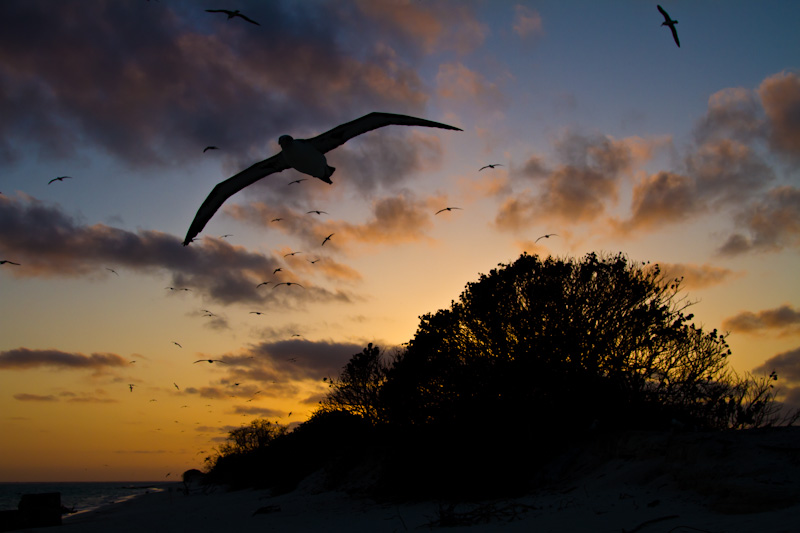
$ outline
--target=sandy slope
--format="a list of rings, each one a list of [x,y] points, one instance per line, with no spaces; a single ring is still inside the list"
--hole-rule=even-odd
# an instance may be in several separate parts
[[[396,532],[435,529],[453,533],[490,531],[513,532],[585,531],[590,532],[800,532],[800,428],[777,429],[717,434],[700,433],[666,434],[630,433],[618,438],[599,438],[550,465],[542,480],[548,487],[525,497],[468,504],[429,502],[386,504],[347,495],[342,492],[321,491],[317,476],[311,476],[293,493],[272,497],[265,491],[227,492],[219,488],[208,494],[169,492],[151,494],[89,514],[65,519],[61,532],[221,531],[296,532]],[[55,531],[43,528],[34,531]]]

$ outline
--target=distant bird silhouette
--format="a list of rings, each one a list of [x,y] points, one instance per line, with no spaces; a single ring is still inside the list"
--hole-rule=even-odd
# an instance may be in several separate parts
[[[0,264],[8,264],[13,265],[20,266],[20,264],[9,260],[0,260]]]
[[[131,392],[132,392],[135,385],[133,384],[129,384],[130,393]]]
[[[552,236],[557,236],[559,235],[552,233],[554,234],[546,234],[539,237],[535,240],[535,243],[544,238],[548,239]]]
[[[266,282],[262,282],[257,285],[256,288],[258,288],[263,285],[267,285],[272,282],[268,281],[264,281]]]
[[[229,364],[225,362],[226,361],[211,359],[200,359],[202,360],[198,360],[193,363],[194,364],[201,362],[205,362],[212,363],[216,362],[225,364]]]
[[[311,263],[311,264],[315,264],[316,262],[320,261],[320,258],[313,260],[308,259],[307,261]]]
[[[69,176],[60,176],[62,177],[57,177],[53,179],[51,179],[48,183],[48,185],[56,181],[62,181],[65,179],[73,179]]]
[[[174,387],[178,390],[180,390],[179,386],[175,383],[173,383]]]
[[[177,345],[178,347],[182,348],[182,345],[174,341],[173,340],[173,344]]]
[[[322,246],[324,246],[325,243],[329,241],[334,234],[333,232],[332,234],[328,235],[323,241],[321,245]]]
[[[462,208],[458,207],[448,207],[441,209],[434,214],[437,215],[442,212],[445,211],[450,211],[455,209],[459,210],[463,210]]]
[[[501,164],[490,164],[480,168],[479,171],[481,171],[487,168],[493,169],[498,166],[504,166]]]
[[[266,313],[256,311],[252,311],[248,313],[251,314],[262,315]]]
[[[678,47],[680,47],[680,43],[675,26],[678,22],[677,20],[672,20],[668,13],[659,5],[657,5],[657,9],[663,16],[665,20],[661,25],[669,27],[672,33],[675,42]]]
[[[284,257],[293,256],[297,254],[300,254],[304,252],[300,251],[295,251],[297,252],[293,252],[285,254]]]
[[[223,234],[225,235],[221,235],[220,238],[223,239],[234,235],[232,234]]]
[[[204,148],[203,153],[207,152],[209,150],[215,150],[219,149],[218,147],[214,146],[206,146],[208,147]]]
[[[240,10],[232,10],[234,11],[223,9],[218,9],[214,10],[210,9],[206,9],[205,11],[211,13],[224,13],[227,15],[227,19],[229,20],[235,17],[239,17],[251,23],[256,25],[260,25],[259,23],[249,18],[241,13]]]
[[[312,210],[307,212],[307,214],[309,214],[314,213],[319,215],[322,214],[328,214],[327,212],[318,210]]]
[[[275,218],[270,221],[271,222],[275,222],[283,220],[283,218]]]
[[[119,274],[113,269],[106,267],[105,266],[106,270],[107,270],[119,276]]]
[[[387,113],[373,112],[355,120],[341,125],[310,139],[294,139],[288,135],[281,136],[278,141],[281,147],[281,152],[269,158],[257,163],[215,186],[200,207],[190,226],[183,244],[187,245],[205,226],[215,213],[227,199],[244,188],[269,175],[291,168],[303,173],[317,178],[327,183],[332,183],[330,177],[336,169],[327,164],[325,154],[357,136],[379,128],[391,125],[419,126],[432,127],[461,131],[461,129],[449,125],[410,116]]]
[[[289,182],[288,185],[289,185],[302,182],[307,180],[307,178],[302,178]]]
[[[169,287],[164,288],[169,290],[176,291],[191,291],[191,289],[187,288],[181,288]]]
[[[282,270],[282,268],[276,268],[275,270],[274,268],[273,275],[277,273],[277,272],[281,272]]]
[[[293,285],[296,285],[302,288],[306,288],[301,285],[301,284],[294,282],[283,282],[276,284],[273,288],[273,289],[277,287],[277,286],[284,285],[284,284],[290,287]]]

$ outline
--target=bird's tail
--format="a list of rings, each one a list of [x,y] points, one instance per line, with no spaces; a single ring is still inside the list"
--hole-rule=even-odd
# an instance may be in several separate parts
[[[326,173],[325,176],[318,178],[325,182],[329,184],[333,184],[329,177],[334,173],[335,169],[336,171],[335,167],[328,165],[326,169]]]

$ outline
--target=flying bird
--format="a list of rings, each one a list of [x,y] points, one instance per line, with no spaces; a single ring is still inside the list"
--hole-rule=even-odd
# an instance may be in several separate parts
[[[212,363],[216,362],[225,364],[229,364],[225,362],[226,361],[211,359],[200,359],[202,360],[198,360],[193,363],[194,364],[201,362],[205,362]]]
[[[301,251],[295,251],[297,252],[293,252],[285,254],[284,257],[293,256],[297,254],[304,253]]]
[[[283,283],[279,283],[274,286],[273,289],[280,285],[284,285],[284,284],[291,287],[292,285],[296,285],[302,288],[304,288],[301,284],[294,282],[281,282]]]
[[[307,212],[307,214],[309,214],[314,213],[319,215],[324,214],[328,214],[327,212],[318,210],[312,210]]]
[[[320,261],[320,258],[319,258],[315,260],[306,259],[312,264],[314,264],[319,261]]]
[[[220,238],[222,239],[233,236],[233,234],[223,234],[225,235],[221,235]]]
[[[504,166],[501,164],[490,164],[480,168],[479,171],[481,171],[484,169],[488,168],[493,169],[498,166]]]
[[[232,10],[218,9],[214,10],[210,9],[206,9],[205,11],[211,13],[223,13],[227,14],[227,19],[229,20],[235,17],[239,17],[251,23],[257,25],[261,25],[259,23],[249,18],[241,13],[240,10],[236,10],[230,11]]]
[[[69,176],[60,176],[62,177],[57,177],[53,179],[51,179],[48,183],[48,185],[56,181],[62,181],[65,179],[73,179]]]
[[[131,392],[132,392],[135,385],[133,384],[129,384],[130,393]]]
[[[20,264],[9,260],[0,260],[0,264],[8,264],[13,265],[20,266]]]
[[[119,276],[119,274],[113,269],[106,267],[105,266],[106,270],[107,270]]]
[[[178,347],[182,348],[182,345],[174,341],[173,340],[173,344],[177,345]]]
[[[675,26],[678,22],[677,20],[672,20],[668,13],[659,5],[657,5],[657,9],[663,16],[665,20],[661,25],[664,26],[669,26],[670,29],[675,42],[678,47],[680,47],[680,43]]]
[[[328,241],[329,241],[334,234],[332,233],[324,239],[321,245],[322,247]]]
[[[173,383],[173,384],[177,390],[180,390],[179,386],[175,383]]]
[[[262,282],[257,285],[256,288],[258,288],[263,285],[267,285],[272,282],[268,281],[264,281],[266,282]]]
[[[306,178],[302,178],[289,182],[288,185],[289,185],[302,182],[307,180]]]
[[[281,272],[282,270],[283,269],[279,267],[279,268],[274,269],[273,274],[273,275],[278,272]]]
[[[537,238],[535,242],[536,243],[540,240],[544,238],[548,239],[552,236],[557,236],[559,235],[552,233],[554,234],[546,234]]]
[[[251,314],[262,315],[266,313],[256,311],[252,311],[248,313]]]
[[[271,222],[275,222],[283,220],[283,218],[275,218],[270,221]]]
[[[450,211],[455,209],[459,210],[463,210],[462,208],[458,207],[448,207],[441,209],[434,214],[437,215],[442,212],[445,211]]]
[[[257,163],[215,186],[200,207],[190,226],[183,244],[187,245],[205,226],[225,201],[234,194],[268,175],[292,168],[300,172],[317,178],[329,184],[335,168],[328,165],[325,154],[357,136],[379,128],[391,125],[420,126],[462,131],[460,128],[416,117],[388,113],[375,112],[341,125],[310,139],[294,139],[288,135],[281,136],[278,141],[281,147],[281,152],[269,158]]]
[[[208,147],[204,148],[203,153],[207,152],[209,150],[215,150],[220,149],[216,146],[206,146]]]

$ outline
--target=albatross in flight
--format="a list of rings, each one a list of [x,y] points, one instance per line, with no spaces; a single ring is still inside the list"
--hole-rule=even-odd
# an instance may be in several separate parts
[[[669,26],[673,36],[675,42],[678,47],[680,47],[680,43],[675,26],[678,22],[677,20],[672,20],[668,13],[659,5],[657,5],[657,9],[663,16],[665,20],[661,25],[664,26]]]
[[[278,154],[257,163],[215,186],[200,207],[190,226],[183,244],[185,247],[198,234],[226,200],[236,193],[268,175],[292,168],[300,172],[317,178],[329,184],[335,168],[328,165],[325,154],[357,136],[385,126],[396,125],[433,127],[451,130],[462,131],[460,128],[411,116],[378,112],[373,112],[355,120],[348,122],[310,139],[294,139],[288,135],[283,135],[278,140],[281,150]]]

